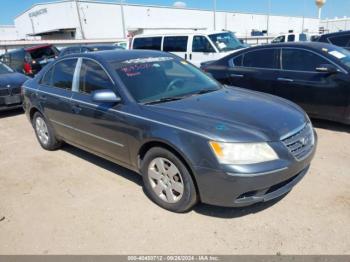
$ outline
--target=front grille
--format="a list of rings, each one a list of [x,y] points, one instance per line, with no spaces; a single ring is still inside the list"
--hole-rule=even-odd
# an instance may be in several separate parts
[[[9,89],[7,88],[5,89],[0,89],[0,96],[8,96],[9,94]]]
[[[21,92],[21,87],[15,87],[11,89],[11,94],[14,95],[22,93]]]
[[[283,144],[287,147],[289,151],[297,160],[301,160],[308,156],[309,154],[312,150],[314,146],[315,141],[314,136],[312,125],[308,123],[300,130],[288,137],[282,140]]]

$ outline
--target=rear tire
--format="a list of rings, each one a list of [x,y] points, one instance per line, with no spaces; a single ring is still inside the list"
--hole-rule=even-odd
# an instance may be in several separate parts
[[[160,147],[154,147],[147,152],[142,162],[141,171],[143,178],[145,191],[150,198],[157,204],[163,208],[173,212],[181,213],[190,210],[197,202],[197,192],[192,177],[184,163],[174,154],[168,150]]]
[[[55,136],[53,129],[50,124],[46,119],[40,112],[36,112],[33,117],[32,123],[37,139],[43,149],[47,150],[52,151],[57,149],[60,148],[62,143]]]

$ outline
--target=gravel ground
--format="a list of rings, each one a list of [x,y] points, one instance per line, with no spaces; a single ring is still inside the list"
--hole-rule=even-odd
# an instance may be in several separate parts
[[[70,146],[54,152],[48,152],[41,149],[27,120],[21,111],[9,113],[0,113],[0,254],[350,254],[350,127],[338,124],[320,121],[315,123],[319,137],[318,150],[309,173],[289,194],[279,200],[246,208],[223,208],[200,204],[191,212],[184,214],[176,214],[163,210],[151,202],[145,195],[142,189],[142,180],[138,175],[114,164]]]

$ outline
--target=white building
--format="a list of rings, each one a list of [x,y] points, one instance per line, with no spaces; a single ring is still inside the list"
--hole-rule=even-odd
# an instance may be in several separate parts
[[[0,41],[3,40],[15,40],[19,39],[19,35],[15,26],[13,25],[0,25]]]
[[[330,33],[334,32],[350,30],[350,19],[349,17],[346,17],[342,18],[326,19],[320,22],[320,29],[326,33]]]
[[[122,38],[129,33],[159,33],[164,31],[175,30],[187,31],[196,29],[199,30],[214,30],[214,16],[212,10],[204,10],[183,8],[126,4],[122,6],[117,3],[110,3],[82,0],[78,2],[71,0],[37,4],[19,15],[15,19],[15,26],[18,32],[20,40],[35,36],[40,36],[44,39],[97,39]],[[319,26],[319,20],[312,18],[292,17],[271,15],[269,19],[267,15],[263,14],[254,14],[218,11],[216,15],[216,30],[229,30],[234,32],[241,37],[250,36],[252,29],[261,30],[266,30],[269,23],[269,35],[275,35],[287,32],[291,30],[295,32],[300,32],[304,29],[310,32],[318,32]],[[124,25],[125,31],[123,28],[123,12],[124,14]]]

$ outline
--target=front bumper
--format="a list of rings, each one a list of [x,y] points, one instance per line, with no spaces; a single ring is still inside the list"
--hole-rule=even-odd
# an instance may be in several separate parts
[[[220,206],[231,207],[239,207],[248,206],[256,203],[268,201],[279,197],[289,192],[306,174],[309,169],[311,160],[314,156],[316,149],[316,143],[313,150],[307,158],[301,161],[292,160],[285,163],[284,167],[279,166],[267,172],[257,173],[259,172],[249,173],[234,173],[226,171],[200,167],[195,167],[196,179],[201,200],[204,203]]]
[[[22,99],[21,95],[14,95],[12,96],[4,96],[0,97],[0,111],[5,111],[13,109],[22,108]]]

